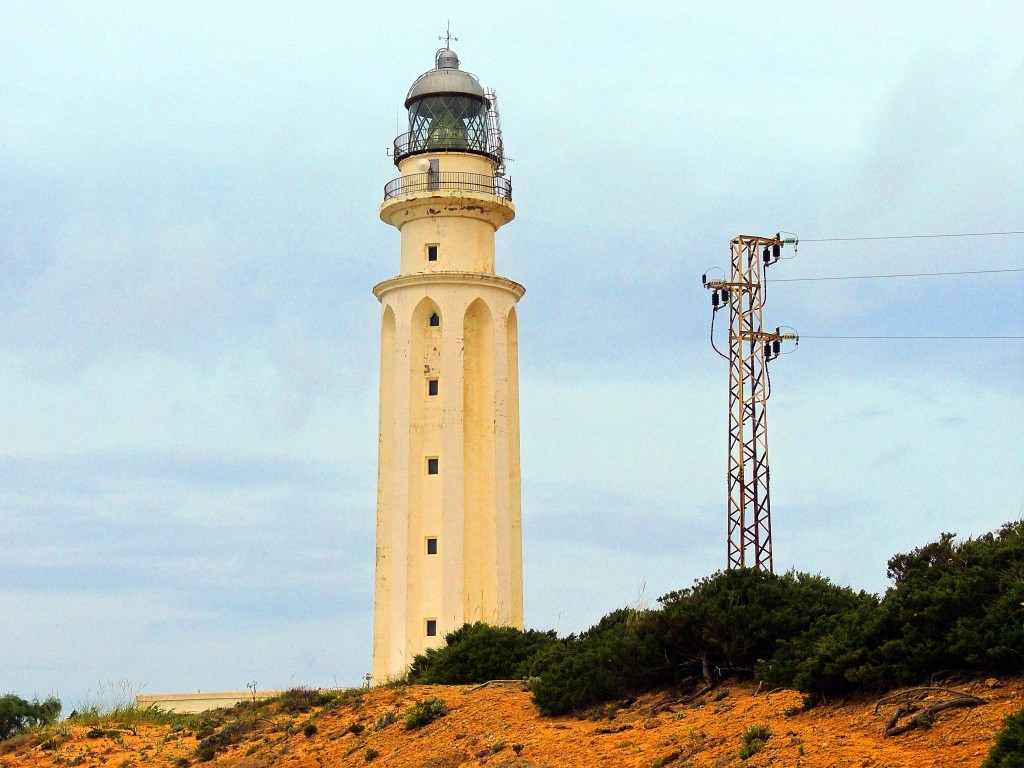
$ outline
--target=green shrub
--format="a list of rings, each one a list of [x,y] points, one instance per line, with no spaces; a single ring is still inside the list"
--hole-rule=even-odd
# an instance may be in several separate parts
[[[756,670],[758,677],[776,685],[792,684],[792,660],[774,658],[781,641],[798,638],[813,632],[813,628],[830,617],[843,614],[864,604],[874,604],[875,598],[833,584],[823,577],[791,572],[779,576],[754,569],[737,569],[716,574],[697,582],[694,587],[662,597],[663,610],[655,617],[655,625],[677,679],[700,677],[710,680],[735,674],[750,675]]]
[[[771,730],[769,726],[765,725],[753,725],[746,728],[741,737],[742,744],[739,753],[739,757],[744,760],[761,751],[771,737]]]
[[[811,704],[824,694],[844,694],[863,687],[878,688],[883,685],[884,672],[878,665],[878,650],[883,632],[884,617],[878,607],[878,601],[872,596],[865,596],[865,600],[858,606],[817,620],[804,632],[794,637],[780,638],[775,652],[770,659],[757,665],[756,670],[758,677],[772,685],[788,687],[811,694]]]
[[[771,736],[771,731],[770,726],[762,724],[750,726],[746,728],[741,736],[742,742],[748,744],[755,740],[767,741]]]
[[[293,714],[303,714],[315,707],[321,707],[331,702],[336,696],[331,692],[316,690],[303,687],[299,687],[283,692],[276,700],[282,712]]]
[[[995,742],[981,768],[1024,768],[1024,710],[1015,714],[1008,716],[1004,722],[1003,729],[996,734]]]
[[[445,646],[430,649],[414,658],[408,677],[409,682],[423,684],[470,684],[499,679],[518,679],[524,676],[523,665],[543,648],[556,642],[555,632],[525,631],[509,627],[496,627],[479,622],[464,625],[445,637]]]
[[[370,762],[374,760],[381,755],[378,751],[372,748],[366,749],[365,758],[366,762]]]
[[[545,646],[524,669],[529,676],[538,678],[531,687],[534,702],[543,714],[556,715],[582,711],[602,702],[663,684],[669,675],[662,647],[651,624],[652,612],[621,609],[606,616],[596,625],[582,634]]]
[[[659,611],[614,610],[586,632],[559,639],[551,632],[522,631],[479,624],[466,625],[447,636],[445,646],[415,657],[409,679],[418,683],[464,684],[497,679],[526,679],[540,713],[554,715],[583,711],[607,701],[659,687],[686,685],[690,690],[735,675],[804,691],[806,707],[824,696],[917,683],[944,671],[1024,671],[1024,554],[1024,520],[977,538],[958,543],[952,534],[888,561],[888,574],[893,583],[883,598],[839,586],[820,576],[792,572],[780,575],[749,569],[727,571],[699,580],[692,587],[663,596]]]
[[[6,740],[19,733],[30,728],[48,725],[55,722],[60,713],[62,706],[60,700],[54,697],[50,697],[41,702],[36,698],[30,702],[12,693],[0,697],[0,740]]]
[[[196,749],[195,754],[197,760],[204,762],[213,760],[217,753],[226,749],[240,741],[255,729],[255,721],[251,719],[239,719],[229,723],[220,730],[202,739]]]
[[[1024,644],[1024,613],[1020,605],[1024,598],[1024,520],[977,538],[957,543],[953,534],[943,533],[939,539],[909,553],[895,555],[889,560],[887,573],[894,582],[880,602],[865,601],[852,609],[819,619],[805,634],[782,638],[775,656],[758,670],[771,683],[793,687],[813,695],[846,693],[861,689],[882,689],[921,682],[940,672],[1024,671],[1024,657],[1018,651]]]
[[[774,656],[787,638],[820,637],[830,619],[864,607],[870,609],[878,603],[875,597],[837,586],[819,576],[791,573],[779,576],[747,568],[719,573],[697,582],[694,587],[661,597],[661,611],[615,611],[588,632],[544,647],[523,669],[540,680],[531,687],[537,707],[547,715],[583,710],[600,702],[656,687],[703,679],[712,682],[731,675],[758,676],[779,685],[792,684],[808,642],[793,647],[788,656]]]
[[[446,703],[442,699],[435,697],[429,697],[411,706],[403,715],[405,723],[407,729],[413,729],[425,726],[446,715],[447,711]]]
[[[940,539],[908,554],[898,555],[889,560],[888,575],[895,581],[882,603],[889,633],[880,653],[889,680],[896,684],[914,683],[933,673],[948,669],[967,670],[1019,671],[1024,669],[1024,657],[1018,651],[1024,644],[1024,622],[1020,604],[1024,599],[1024,520],[1004,525],[999,531],[956,543],[953,534],[943,534]]]

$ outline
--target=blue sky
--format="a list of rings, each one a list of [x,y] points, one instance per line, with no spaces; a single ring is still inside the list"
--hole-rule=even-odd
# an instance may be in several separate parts
[[[699,275],[727,265],[730,237],[790,230],[805,238],[1024,230],[1024,26],[1019,3],[672,3],[558,5],[278,3],[48,3],[0,1],[0,597],[0,689],[82,701],[120,681],[149,692],[356,684],[370,666],[379,308],[369,288],[398,269],[398,234],[376,218],[384,184],[398,173],[386,155],[406,89],[431,63],[449,17],[463,67],[497,90],[519,218],[498,234],[498,271],[528,287],[520,308],[526,618],[529,626],[578,632],[617,606],[648,603],[724,566],[727,370],[708,345],[709,299]],[[775,567],[817,572],[860,589],[885,590],[885,560],[949,531],[974,536],[1024,514],[1024,341],[839,341],[813,335],[1024,335],[1021,273],[898,280],[774,283],[764,318],[804,334],[798,352],[774,362],[770,431]],[[1022,237],[802,243],[796,258],[772,267],[773,278],[1023,268]]]

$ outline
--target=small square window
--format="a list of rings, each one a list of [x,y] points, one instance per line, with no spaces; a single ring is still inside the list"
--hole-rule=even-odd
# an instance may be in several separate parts
[[[430,537],[426,539],[426,553],[429,555],[436,555],[438,551],[438,539],[435,537]]]
[[[439,459],[435,457],[427,458],[427,471],[428,475],[437,475],[439,472]]]
[[[429,379],[427,383],[428,385],[428,396],[437,396],[439,391],[439,383],[438,379]]]
[[[427,245],[427,260],[435,263],[438,259],[438,245]]]
[[[429,319],[429,327],[438,327],[440,324],[440,319],[437,313],[432,313]]]
[[[437,621],[434,619],[427,619],[425,623],[425,632],[426,636],[431,637],[437,636]]]

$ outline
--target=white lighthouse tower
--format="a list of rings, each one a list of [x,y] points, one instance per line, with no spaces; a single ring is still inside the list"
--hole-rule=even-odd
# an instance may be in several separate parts
[[[514,218],[510,180],[505,177],[500,127],[493,90],[485,91],[476,77],[460,69],[457,55],[447,47],[436,53],[436,66],[416,79],[407,95],[408,131],[394,141],[394,160],[401,175],[386,185],[379,217],[401,231],[400,274],[373,287],[382,305],[380,384],[379,459],[373,669],[375,683],[403,673],[416,653],[443,643],[444,635],[467,622],[523,627],[517,326],[515,305],[526,289],[495,272],[495,231]]]

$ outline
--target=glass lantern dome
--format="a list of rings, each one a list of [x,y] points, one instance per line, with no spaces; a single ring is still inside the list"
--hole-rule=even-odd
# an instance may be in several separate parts
[[[394,155],[396,163],[408,156],[430,152],[449,151],[474,153],[495,157],[489,147],[488,111],[491,104],[478,80],[474,75],[459,69],[459,60],[455,52],[443,47],[436,55],[436,67],[419,76],[410,89],[404,104],[408,111],[408,132],[395,140]]]

